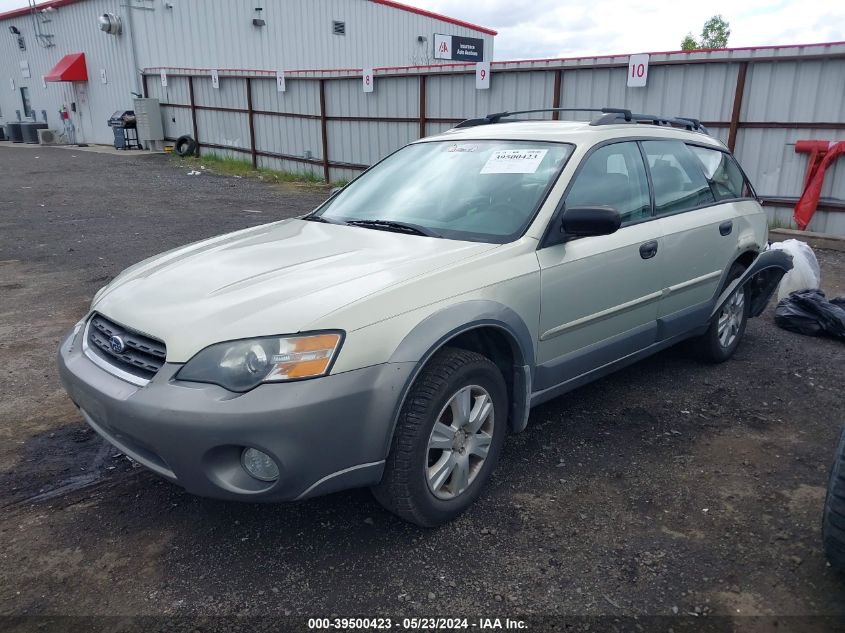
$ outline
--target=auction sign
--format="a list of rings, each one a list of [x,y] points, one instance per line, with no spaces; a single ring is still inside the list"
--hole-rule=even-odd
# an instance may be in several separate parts
[[[457,36],[438,34],[434,34],[434,58],[436,59],[475,63],[484,61],[484,41],[481,39]]]

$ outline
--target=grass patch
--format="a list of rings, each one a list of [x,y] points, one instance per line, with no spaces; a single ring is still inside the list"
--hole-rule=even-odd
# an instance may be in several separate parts
[[[797,226],[792,219],[787,220],[783,220],[778,218],[775,218],[771,220],[770,219],[768,225],[770,230],[773,229],[785,229],[796,230]]]
[[[220,156],[213,154],[203,154],[201,158],[191,157],[180,158],[181,165],[195,169],[204,168],[217,174],[245,178],[253,178],[274,183],[289,183],[327,186],[323,178],[314,173],[298,173],[278,171],[262,167],[256,169],[252,167],[251,161]]]

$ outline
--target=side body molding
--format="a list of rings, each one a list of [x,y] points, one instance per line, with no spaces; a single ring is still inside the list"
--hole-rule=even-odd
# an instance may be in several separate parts
[[[793,268],[792,257],[782,250],[768,250],[761,253],[748,268],[742,276],[731,282],[719,296],[714,304],[711,314],[711,318],[721,311],[724,304],[737,287],[744,285],[748,285],[750,292],[749,317],[757,317],[764,311],[771,297],[775,291],[783,276]]]
[[[527,424],[530,408],[530,398],[535,361],[534,340],[528,327],[520,315],[510,308],[498,302],[487,300],[473,300],[446,307],[424,319],[400,343],[388,362],[416,362],[417,366],[410,376],[403,389],[394,418],[394,425],[409,390],[419,373],[429,359],[450,340],[459,335],[477,328],[490,327],[499,329],[509,343],[514,361],[512,371],[513,395],[510,414],[511,427],[514,432],[522,431]]]

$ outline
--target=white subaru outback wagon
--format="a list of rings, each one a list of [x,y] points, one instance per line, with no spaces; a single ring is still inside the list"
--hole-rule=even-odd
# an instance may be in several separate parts
[[[726,148],[693,119],[668,119],[605,108],[592,123],[512,119],[510,112],[467,121],[448,132],[410,144],[376,164],[310,214],[213,238],[159,255],[127,269],[95,296],[89,313],[60,345],[59,366],[64,385],[89,425],[127,456],[198,495],[250,501],[294,500],[369,485],[385,508],[418,525],[434,526],[454,518],[480,496],[510,432],[523,431],[534,406],[687,338],[704,360],[728,360],[741,341],[748,317],[759,316],[791,260],[781,251],[767,251],[767,219],[746,176]]]

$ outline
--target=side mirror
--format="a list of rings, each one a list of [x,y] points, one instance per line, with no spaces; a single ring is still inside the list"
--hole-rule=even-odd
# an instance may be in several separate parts
[[[342,191],[343,187],[335,187],[330,190],[330,193],[329,198],[333,197],[341,191]]]
[[[566,209],[563,214],[561,225],[561,230],[566,236],[577,237],[596,236],[614,234],[621,226],[621,215],[616,209],[604,206],[595,207],[579,207]]]

